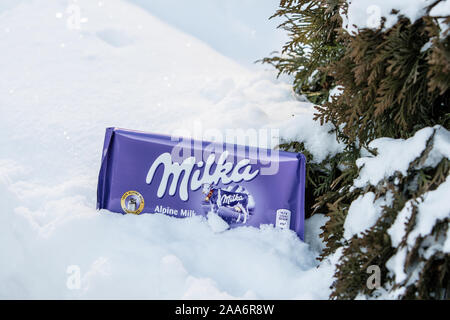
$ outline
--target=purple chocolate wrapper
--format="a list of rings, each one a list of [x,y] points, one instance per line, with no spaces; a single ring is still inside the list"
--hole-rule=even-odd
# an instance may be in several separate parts
[[[277,227],[293,229],[303,241],[304,225],[305,166],[305,157],[301,154],[235,145],[192,140],[186,138],[174,139],[169,136],[115,128],[107,128],[105,138],[97,192],[97,209],[104,209],[123,214],[159,213],[181,218],[196,215],[206,216],[210,210],[222,217],[231,227],[244,226],[258,227],[263,224],[271,224]]]

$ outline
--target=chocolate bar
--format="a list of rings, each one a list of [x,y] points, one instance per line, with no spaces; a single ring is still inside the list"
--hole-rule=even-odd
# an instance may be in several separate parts
[[[115,128],[107,128],[105,138],[97,189],[97,208],[124,214],[163,214],[179,218],[189,217],[195,215],[207,216],[208,212],[214,212],[229,224],[231,228],[242,226],[258,227],[264,224],[294,230],[303,240],[304,224],[305,169],[305,158],[302,154],[223,143],[216,143]]]

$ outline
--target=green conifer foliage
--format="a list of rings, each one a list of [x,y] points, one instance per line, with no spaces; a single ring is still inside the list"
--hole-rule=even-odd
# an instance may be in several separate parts
[[[407,175],[395,174],[376,186],[368,185],[358,189],[352,188],[354,179],[360,174],[356,162],[363,149],[376,156],[378,150],[371,150],[368,144],[379,137],[409,138],[420,129],[439,125],[450,130],[450,34],[450,16],[434,17],[428,15],[431,9],[444,0],[434,0],[420,19],[412,22],[399,14],[396,25],[386,29],[383,22],[379,29],[361,29],[355,34],[348,34],[342,27],[341,15],[346,13],[348,3],[344,0],[281,0],[279,9],[274,16],[284,18],[285,22],[279,26],[288,31],[290,39],[279,55],[263,59],[262,62],[272,64],[279,72],[294,75],[293,87],[296,92],[304,95],[317,106],[316,121],[333,123],[337,139],[347,145],[344,151],[317,163],[301,141],[288,141],[280,145],[282,149],[306,153],[307,159],[307,194],[306,209],[308,215],[318,212],[327,214],[330,218],[325,225],[321,236],[327,244],[321,259],[342,248],[342,256],[337,266],[331,299],[350,299],[362,294],[374,297],[381,292],[366,287],[367,267],[374,264],[381,267],[383,291],[396,292],[398,298],[447,298],[450,291],[450,256],[439,250],[424,257],[429,242],[445,239],[448,231],[449,219],[437,221],[429,235],[418,237],[413,247],[406,246],[406,238],[416,225],[417,206],[426,194],[438,188],[450,175],[450,159],[445,158],[436,166],[424,167],[417,165],[425,162],[433,145],[431,137],[422,154],[411,163]],[[362,236],[344,240],[344,225],[351,203],[368,192],[373,192],[378,199],[393,195],[393,201],[384,207],[381,216],[373,227],[365,231]],[[404,240],[397,248],[393,246],[387,231],[408,201],[414,207]],[[396,283],[385,264],[402,249],[407,251],[404,269],[408,276],[402,283]],[[343,89],[340,95],[330,97],[330,91],[337,86]]]
[[[323,103],[328,97],[329,89],[334,86],[334,79],[326,68],[331,61],[337,61],[343,54],[342,42],[337,40],[338,36],[337,29],[342,23],[339,13],[339,9],[342,5],[343,0],[281,0],[279,9],[272,17],[281,17],[286,20],[278,27],[287,31],[290,39],[282,49],[281,54],[260,60],[264,63],[272,64],[281,73],[294,75],[294,89],[297,93],[305,95],[314,103]]]
[[[446,179],[450,179],[450,160],[446,158],[442,159],[436,166],[423,167],[434,145],[434,132],[428,140],[425,148],[419,157],[410,163],[407,174],[403,175],[398,172],[380,182],[375,186],[369,185],[351,192],[353,198],[368,192],[373,192],[376,199],[388,199],[393,196],[392,202],[386,204],[383,208],[381,216],[374,226],[364,232],[362,236],[354,236],[349,240],[340,239],[343,250],[342,257],[337,266],[331,299],[353,299],[359,294],[377,297],[381,292],[367,287],[366,282],[369,276],[367,270],[369,266],[374,265],[381,267],[383,290],[394,291],[398,289],[403,289],[392,297],[411,299],[444,299],[449,297],[448,287],[450,283],[450,255],[432,247],[439,248],[445,240],[450,223],[450,211],[447,217],[435,223],[430,234],[418,237],[412,246],[407,246],[407,238],[417,226],[418,207],[428,193],[436,190]],[[400,211],[404,210],[407,202],[411,203],[411,216],[404,227],[406,231],[399,246],[393,246],[387,230],[393,225]],[[406,259],[403,267],[407,274],[407,278],[400,283],[396,283],[395,277],[390,274],[386,267],[388,261],[402,250],[406,250]]]
[[[332,64],[330,72],[338,84],[344,87],[343,94],[317,108],[319,113],[316,117],[322,121],[331,121],[342,128],[343,134],[351,141],[359,141],[363,144],[375,138],[386,136],[397,138],[407,138],[420,128],[436,124],[450,125],[449,111],[450,93],[449,89],[450,77],[449,71],[450,37],[440,38],[438,25],[434,18],[425,17],[412,24],[408,19],[400,18],[397,24],[388,30],[363,29],[357,35],[349,39],[343,58]],[[429,48],[424,50],[429,44]]]

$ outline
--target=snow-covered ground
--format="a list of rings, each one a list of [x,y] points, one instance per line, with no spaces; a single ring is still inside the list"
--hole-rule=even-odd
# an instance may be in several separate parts
[[[127,0],[148,10],[153,15],[203,41],[222,54],[235,60],[248,67],[255,66],[254,62],[268,55],[275,50],[279,50],[287,39],[287,34],[277,27],[281,22],[280,18],[267,19],[274,14],[279,4],[279,0],[191,0],[187,1],[173,0]]]
[[[308,148],[319,159],[342,148],[334,142],[334,137],[312,120],[311,104],[295,100],[288,83],[276,81],[274,71],[256,71],[224,56],[192,36],[175,29],[143,9],[123,0],[94,1],[90,0],[2,0],[0,7],[0,129],[0,281],[0,298],[328,298],[334,266],[328,260],[319,266],[316,258],[322,245],[318,237],[319,227],[325,221],[319,216],[309,220],[306,227],[306,243],[300,242],[293,232],[266,227],[262,229],[243,228],[216,234],[206,221],[197,217],[181,220],[157,215],[127,216],[95,211],[97,177],[105,127],[114,126],[168,134],[177,129],[191,130],[194,122],[205,129],[262,128],[279,128],[282,138],[304,137]],[[80,287],[75,280],[79,271],[81,279]]]

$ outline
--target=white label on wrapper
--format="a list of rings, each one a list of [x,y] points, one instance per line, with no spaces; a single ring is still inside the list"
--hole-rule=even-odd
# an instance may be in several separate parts
[[[289,229],[290,225],[291,215],[291,211],[287,209],[278,209],[276,212],[276,227],[278,227],[284,229]]]

